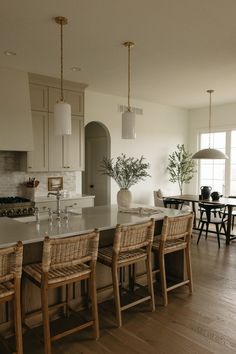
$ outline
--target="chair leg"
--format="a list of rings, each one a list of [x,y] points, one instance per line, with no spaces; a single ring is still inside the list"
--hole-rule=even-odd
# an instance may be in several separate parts
[[[197,243],[198,244],[200,240],[204,226],[205,223],[203,221],[202,224],[199,234],[198,238]]]
[[[189,244],[185,250],[184,250],[186,262],[186,267],[187,275],[189,282],[189,293],[192,294],[193,292],[193,285],[192,270],[191,257]]]
[[[100,335],[99,330],[99,326],[98,311],[97,298],[96,285],[96,281],[95,270],[92,270],[91,275],[89,280],[90,294],[92,309],[92,313],[94,324],[94,335],[95,339],[98,339]]]
[[[235,216],[234,214],[232,217],[232,231],[234,227]]]
[[[115,304],[116,314],[116,319],[118,327],[121,327],[122,325],[121,310],[120,299],[119,286],[118,271],[117,266],[116,268],[113,264],[112,269],[112,274],[113,288]]]
[[[150,308],[153,313],[155,310],[155,301],[154,294],[153,283],[152,274],[151,259],[151,255],[149,254],[146,260],[146,264],[147,278],[148,291],[150,296],[151,296]]]
[[[160,269],[161,283],[162,288],[163,304],[164,306],[168,305],[167,289],[166,282],[165,262],[164,254],[160,254],[159,257],[159,265]]]
[[[22,333],[21,311],[20,290],[20,280],[21,279],[17,278],[15,280],[15,289],[14,308],[15,326],[16,342],[16,346],[17,354],[22,354],[23,352]]]
[[[218,242],[218,246],[220,249],[220,238],[219,229],[219,225],[217,224],[215,224],[216,226],[217,238]]]
[[[206,224],[206,230],[205,239],[207,239],[208,235],[209,225],[208,221]]]
[[[51,347],[50,328],[49,318],[48,299],[48,293],[47,288],[43,287],[41,289],[41,298],[42,308],[43,320],[44,338],[44,348],[45,354],[51,354]]]

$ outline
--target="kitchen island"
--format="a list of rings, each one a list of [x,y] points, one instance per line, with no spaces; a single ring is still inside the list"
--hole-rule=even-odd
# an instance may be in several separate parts
[[[76,210],[71,210],[68,219],[62,216],[61,220],[57,220],[55,215],[52,223],[48,221],[48,215],[44,213],[40,215],[37,223],[34,216],[14,219],[4,218],[0,218],[0,243],[1,247],[9,245],[19,240],[23,241],[24,249],[24,255],[23,264],[28,264],[41,261],[43,240],[45,236],[71,236],[85,233],[97,228],[100,230],[100,238],[99,247],[110,245],[113,243],[114,231],[116,224],[130,224],[142,222],[152,217],[156,220],[155,227],[155,235],[160,233],[164,216],[175,216],[187,213],[174,209],[170,209],[140,205],[134,205],[131,212],[119,212],[116,205],[85,208],[84,207],[78,215]],[[99,303],[112,296],[111,277],[110,269],[97,262],[97,279],[98,297]],[[31,313],[37,310],[41,307],[38,289],[31,284],[27,284],[26,297],[26,311]],[[171,256],[171,262],[172,273],[177,277],[183,277],[183,254],[177,252],[176,255]],[[73,291],[73,300],[75,308],[82,303],[81,289],[77,284]],[[58,302],[60,297],[65,295],[55,290],[50,296],[50,304],[54,304]],[[0,323],[6,323],[7,319],[4,309],[0,312]],[[38,324],[42,319],[38,316],[31,315],[32,324]]]

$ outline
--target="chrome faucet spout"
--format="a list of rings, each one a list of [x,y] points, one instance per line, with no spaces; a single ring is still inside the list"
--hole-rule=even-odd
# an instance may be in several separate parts
[[[57,218],[60,219],[61,210],[60,206],[60,202],[61,194],[59,189],[58,188],[57,192],[48,192],[47,197],[49,197],[51,195],[56,196],[57,202],[57,208],[56,210]]]

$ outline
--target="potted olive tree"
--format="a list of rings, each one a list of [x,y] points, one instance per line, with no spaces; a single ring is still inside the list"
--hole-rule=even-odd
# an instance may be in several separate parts
[[[117,195],[117,203],[119,208],[129,208],[132,200],[132,195],[130,191],[130,187],[136,184],[140,181],[150,176],[147,171],[150,166],[148,162],[145,162],[145,159],[142,155],[140,158],[128,157],[123,153],[115,159],[104,157],[101,163],[101,173],[109,176],[113,178],[116,182],[120,188],[120,189]]]
[[[177,150],[170,154],[168,158],[168,164],[167,169],[170,175],[169,181],[175,183],[177,182],[179,186],[181,196],[183,192],[183,188],[184,184],[189,183],[193,177],[196,171],[195,166],[196,168],[195,162],[192,158],[192,153],[189,153],[185,148],[184,144],[180,145],[179,143],[177,146]]]

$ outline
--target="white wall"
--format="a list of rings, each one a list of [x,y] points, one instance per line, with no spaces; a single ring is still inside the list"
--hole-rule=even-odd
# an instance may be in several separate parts
[[[198,142],[198,136],[200,132],[209,132],[209,106],[206,107],[189,110],[189,150],[194,153],[199,149]],[[212,121],[211,128],[212,132],[217,131],[225,131],[227,130],[236,129],[236,103],[227,104],[212,106]],[[197,190],[197,173],[195,177],[189,186],[188,191],[191,193],[197,193],[201,192]]]
[[[92,121],[98,121],[103,123],[109,130],[111,137],[111,157],[115,157],[124,152],[128,156],[140,157],[142,154],[151,165],[150,172],[151,178],[148,178],[143,182],[131,187],[134,202],[153,205],[153,191],[161,187],[165,194],[179,194],[178,186],[168,181],[168,176],[166,172],[167,159],[169,154],[175,150],[177,144],[183,143],[188,144],[188,110],[157,104],[136,100],[132,100],[132,106],[138,107],[143,109],[143,115],[136,115],[136,130],[137,138],[134,140],[125,140],[121,139],[121,114],[118,110],[118,105],[127,104],[126,98],[103,94],[86,90],[85,93],[85,125]],[[113,180],[111,186],[111,202],[116,203],[116,195],[119,188]]]

